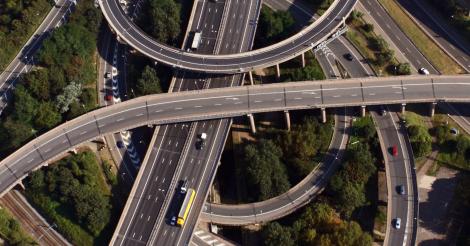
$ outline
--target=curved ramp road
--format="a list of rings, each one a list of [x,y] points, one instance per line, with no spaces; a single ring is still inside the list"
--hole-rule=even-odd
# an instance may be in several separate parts
[[[328,10],[319,19],[303,30],[295,35],[279,43],[260,49],[236,54],[224,55],[217,55],[197,54],[183,51],[160,43],[151,38],[135,25],[125,14],[121,8],[117,0],[99,0],[100,6],[104,15],[112,29],[116,32],[119,37],[131,46],[148,57],[162,62],[168,65],[179,68],[204,72],[219,73],[237,73],[271,66],[295,57],[317,45],[335,32],[352,10],[357,0],[335,0]]]
[[[313,108],[402,103],[446,101],[447,102],[470,102],[470,75],[461,75],[459,76],[408,76],[388,78],[377,78],[351,79],[333,82],[329,80],[318,82],[296,82],[228,88],[223,88],[153,95],[142,97],[93,111],[65,123],[36,138],[0,162],[0,189],[3,193],[19,181],[31,171],[63,152],[103,134],[121,131],[149,124],[163,124],[239,116],[251,113]]]
[[[344,111],[335,116],[335,127],[332,140],[330,144],[329,149],[322,162],[313,170],[299,183],[288,191],[276,197],[260,202],[245,204],[234,205],[222,204],[215,204],[209,203],[205,204],[200,218],[204,221],[212,223],[227,225],[244,225],[260,223],[271,221],[282,217],[293,212],[300,207],[306,204],[322,191],[325,186],[338,167],[348,141],[350,118]]]

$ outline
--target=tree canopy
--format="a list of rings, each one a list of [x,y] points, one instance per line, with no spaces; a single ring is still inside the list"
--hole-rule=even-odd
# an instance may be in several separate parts
[[[136,92],[138,96],[145,95],[161,93],[162,91],[159,78],[155,69],[149,66],[145,66],[140,78],[137,81],[136,88]]]
[[[282,151],[272,140],[261,139],[260,141],[246,145],[244,151],[245,155],[244,159],[246,167],[247,180],[252,185],[253,189],[252,191],[253,195],[261,200],[265,200],[280,194],[288,190],[290,187],[285,167],[281,162]]]
[[[273,44],[285,38],[292,33],[293,26],[295,22],[289,11],[274,11],[267,7],[262,7],[260,14],[259,21],[255,38],[257,46],[261,47]]]
[[[302,212],[297,220],[290,225],[284,226],[277,222],[272,222],[263,227],[262,234],[264,241],[264,245],[268,246],[289,245],[342,245],[361,246],[372,245],[372,237],[367,233],[362,231],[360,225],[352,221],[343,221],[338,215],[332,207],[325,203],[318,202],[310,205]]]
[[[180,17],[181,13],[181,5],[174,0],[150,0],[144,2],[143,12],[140,18],[138,23],[140,27],[159,41],[165,43],[172,45],[176,45],[178,39],[181,34],[181,21]]]
[[[92,152],[88,151],[63,159],[57,164],[45,167],[32,173],[29,177],[26,183],[27,188],[26,191],[27,197],[38,207],[43,210],[52,218],[58,218],[62,216],[68,220],[80,225],[88,231],[91,235],[96,236],[100,234],[108,223],[110,219],[111,208],[110,197],[104,192],[105,188],[104,181],[100,175],[101,172],[96,172],[99,168],[96,158]],[[58,224],[58,229],[64,233],[67,238],[74,240],[74,236],[70,235],[69,226],[65,224],[65,219],[53,221]],[[51,209],[50,205],[59,203],[55,208]],[[48,201],[46,205],[42,201]],[[83,243],[74,242],[83,245]]]

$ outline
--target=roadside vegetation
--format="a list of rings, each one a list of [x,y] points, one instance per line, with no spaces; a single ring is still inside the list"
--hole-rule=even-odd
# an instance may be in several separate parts
[[[315,9],[316,14],[320,15],[321,16],[330,6],[334,1],[335,0],[306,0],[307,3],[311,5],[312,5],[313,9]]]
[[[470,42],[470,17],[468,14],[469,10],[459,5],[458,1],[452,1],[430,0],[426,1],[433,6],[441,16],[455,26],[457,31]]]
[[[236,171],[238,175],[245,177],[250,202],[264,200],[280,195],[302,179],[321,161],[323,156],[329,145],[333,131],[332,127],[333,123],[331,118],[326,124],[320,123],[318,118],[306,116],[303,120],[301,124],[294,125],[291,131],[279,130],[274,129],[260,134],[256,141],[244,143],[243,152],[243,162],[238,165]]]
[[[439,152],[437,157],[437,161],[439,165],[443,165],[460,170],[470,171],[470,137],[463,132],[459,131],[457,135],[454,131],[459,129],[450,124],[446,120],[440,119],[442,120],[436,119],[434,122],[434,127],[432,130],[433,134],[436,138],[436,141],[439,147]]]
[[[169,86],[173,73],[168,73],[168,67],[160,64],[156,65],[149,59],[140,55],[134,54],[129,54],[126,65],[127,67],[127,85],[128,89],[127,91],[131,93],[131,97],[137,97],[141,96],[166,92]]]
[[[405,122],[406,120],[406,125],[410,141],[413,151],[414,158],[418,160],[424,158],[430,154],[432,150],[432,138],[428,129],[421,116],[413,112],[407,112],[403,115]]]
[[[265,246],[276,246],[281,245],[285,246],[304,245],[372,245],[372,239],[369,233],[363,231],[358,223],[353,221],[344,220],[331,206],[326,203],[321,201],[313,202],[296,215],[288,217],[294,217],[284,220],[271,222],[264,226],[262,230],[262,236]]]
[[[275,11],[263,4],[260,14],[254,43],[254,49],[268,46],[276,43],[283,40],[287,37],[291,36],[295,30],[294,29],[295,22],[290,12],[286,11]]]
[[[375,176],[377,169],[377,161],[376,156],[380,156],[380,153],[376,130],[372,118],[370,116],[366,117],[357,118],[352,127],[352,136],[348,145],[347,150],[343,159],[343,165],[332,178],[327,192],[332,196],[332,203],[336,210],[345,218],[351,218],[354,212],[358,212],[363,207],[367,206],[370,202],[366,195],[366,186],[370,179]]]
[[[4,208],[0,208],[0,238],[5,240],[6,245],[20,245],[24,246],[31,245],[38,245],[21,227],[20,223]]]
[[[96,86],[96,72],[95,59],[97,35],[102,19],[100,10],[94,7],[92,0],[83,0],[77,5],[75,10],[71,15],[68,23],[56,29],[51,36],[44,41],[43,45],[36,58],[38,65],[30,72],[21,77],[14,91],[11,102],[2,115],[0,125],[0,156],[7,154],[20,146],[29,139],[44,132],[65,120],[71,119],[97,107]]]
[[[420,51],[437,69],[439,71],[444,74],[457,74],[464,73],[463,69],[453,60],[438,47],[436,43],[432,40],[422,31],[420,27],[415,24],[412,19],[408,16],[400,5],[394,0],[378,0],[398,25],[401,29],[407,35]]]
[[[377,161],[376,157],[381,156],[375,126],[370,116],[356,119],[353,124],[351,138],[349,142],[342,166],[332,178],[325,191],[309,205],[290,215],[280,220],[268,223],[261,230],[262,240],[266,246],[282,245],[372,245],[373,241],[371,234],[374,224],[379,220],[375,217],[383,217],[384,213],[377,208]]]
[[[182,27],[182,2],[175,0],[151,0],[143,2],[142,11],[137,23],[144,31],[160,42],[175,46],[179,46],[183,38],[184,34]]]
[[[347,32],[346,36],[357,48],[362,55],[368,60],[376,74],[380,76],[385,75],[407,75],[411,74],[411,68],[409,63],[399,63],[394,55],[394,51],[390,49],[389,45],[382,36],[375,34],[374,29],[374,25],[365,22],[365,21],[362,17],[364,13],[354,10],[353,10],[347,21],[348,25],[352,28]]]
[[[111,217],[111,207],[110,190],[103,177],[104,175],[93,152],[89,151],[85,151],[76,155],[71,156],[64,159],[55,164],[42,168],[32,173],[28,178],[26,182],[26,195],[29,201],[49,220],[57,224],[57,230],[72,243],[76,245],[98,245],[108,241],[97,241],[110,221]]]
[[[0,1],[0,48],[0,74],[5,69],[8,64],[12,61],[21,48],[32,35],[39,25],[43,20],[51,8],[51,1],[47,0],[27,0],[25,1],[9,0]]]

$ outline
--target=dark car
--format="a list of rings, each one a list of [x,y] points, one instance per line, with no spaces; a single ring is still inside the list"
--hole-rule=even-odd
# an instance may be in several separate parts
[[[117,141],[116,143],[117,147],[121,149],[122,148],[124,148],[124,143],[121,141]]]
[[[405,195],[405,189],[404,185],[400,185],[396,187],[397,191],[397,193],[401,195]]]
[[[352,54],[350,53],[346,53],[345,55],[344,53],[344,58],[348,60],[348,61],[352,61],[354,58]]]
[[[196,142],[196,149],[201,150],[205,147],[205,141],[200,139]]]
[[[381,106],[380,108],[380,112],[381,116],[385,116],[387,113],[386,109],[384,108],[386,107]]]

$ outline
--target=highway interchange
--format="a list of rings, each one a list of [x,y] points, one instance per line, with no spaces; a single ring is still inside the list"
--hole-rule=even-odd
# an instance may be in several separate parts
[[[163,96],[163,99],[155,98],[147,98],[144,105],[136,100],[126,102],[124,106],[109,107],[111,114],[105,112],[101,109],[93,113],[87,114],[89,119],[80,121],[77,119],[70,122],[81,123],[73,125],[69,122],[52,131],[59,135],[54,138],[54,142],[58,140],[63,144],[69,143],[69,146],[62,146],[62,149],[50,148],[54,143],[46,139],[46,147],[43,140],[35,139],[27,155],[17,161],[10,156],[6,160],[14,162],[8,166],[3,163],[11,163],[3,160],[1,165],[0,184],[2,188],[10,187],[32,170],[64,151],[83,142],[104,134],[118,132],[124,129],[130,129],[136,126],[150,124],[165,125],[157,128],[155,133],[156,141],[151,149],[156,150],[148,153],[149,160],[154,165],[148,165],[152,170],[155,163],[161,163],[165,162],[165,157],[159,157],[158,151],[163,149],[165,144],[171,145],[171,141],[176,141],[170,152],[176,150],[168,160],[174,160],[179,164],[171,168],[167,167],[163,170],[155,169],[155,173],[162,173],[173,180],[173,189],[167,185],[165,189],[158,186],[152,188],[151,193],[155,193],[155,190],[162,191],[161,198],[168,203],[169,198],[164,194],[165,190],[170,192],[174,191],[174,181],[184,179],[188,177],[199,177],[191,182],[199,183],[199,187],[204,183],[202,190],[207,190],[212,181],[223,146],[230,123],[229,119],[204,122],[186,123],[166,125],[170,123],[219,118],[224,118],[258,112],[279,111],[287,109],[319,108],[332,107],[421,102],[467,102],[469,80],[468,76],[461,76],[447,77],[405,77],[397,79],[360,79],[353,81],[335,82],[335,84],[311,82],[307,83],[298,83],[294,86],[280,85],[271,87],[249,87],[245,93],[236,90],[220,89],[210,90],[205,97],[199,97],[206,92],[190,93],[177,93],[174,100],[171,96]],[[231,27],[241,26],[238,22],[230,23],[230,18],[225,19],[229,24],[223,22],[224,2],[217,1],[221,6],[219,20],[216,15],[204,15],[204,6],[198,5],[200,17],[213,18],[204,21],[221,25],[218,30],[229,28],[231,34],[224,35],[221,42],[217,37],[218,31],[214,31],[214,26],[208,25],[212,29],[205,33],[213,33],[216,37],[207,37],[207,44],[202,46],[201,53],[212,53],[211,49],[216,48],[214,54],[235,54],[248,49],[249,41],[244,43],[244,35],[241,44],[234,41],[231,47],[223,38],[227,40],[237,40],[236,33],[231,31]],[[176,76],[174,91],[187,90],[198,90],[211,87],[215,88],[228,86],[225,81],[232,77],[231,84],[235,81],[241,81],[242,75],[206,77],[208,75],[180,71]],[[191,235],[199,213],[197,210],[192,218],[192,225],[176,239],[171,239],[165,234],[174,235],[176,229],[171,227],[162,221],[154,226],[164,226],[164,231],[141,224],[135,225],[148,235],[153,232],[154,239],[148,243],[163,242],[167,244],[179,244],[184,233],[184,241],[188,241]],[[210,147],[201,153],[193,149],[199,131],[209,131],[215,142],[209,142]],[[216,68],[213,72],[240,72],[279,63],[292,57],[276,56],[270,55],[271,61],[255,66],[230,70]],[[210,169],[206,175],[206,169],[197,168],[175,175],[176,168],[183,169],[179,162],[192,164],[195,160],[211,162],[213,165],[201,165]],[[363,69],[350,69],[352,77],[371,76],[368,67],[356,62],[346,64],[353,67],[360,65]],[[438,73],[419,52],[411,55],[412,59],[408,59],[416,66],[421,66],[425,61],[431,73]],[[332,48],[336,54],[352,50],[340,39]],[[242,18],[248,11],[247,19],[253,18],[247,8],[234,8],[239,11],[233,14]],[[267,3],[277,4],[282,8],[286,8],[285,1],[271,0]],[[323,172],[312,172],[316,181],[319,177],[328,178]],[[206,193],[202,192],[197,207],[202,208]],[[135,114],[133,120],[142,122],[137,124],[122,116]],[[266,220],[261,217],[255,222],[271,220],[277,217],[266,215]],[[187,66],[177,62],[176,67],[182,68],[201,69]],[[251,25],[251,31],[244,31],[253,37],[256,26]],[[143,208],[142,211],[152,211],[148,214],[158,216],[153,209]],[[217,205],[209,205],[209,211],[217,211]],[[110,118],[114,119],[113,124],[118,126],[109,127],[108,122]],[[131,199],[140,198],[145,199],[144,193],[138,192],[142,197],[131,197]],[[200,30],[197,21],[193,30]],[[387,139],[395,140],[393,135],[388,135]],[[398,212],[406,210],[393,206]],[[273,203],[273,211],[280,204]],[[214,108],[221,107],[221,110],[210,111]],[[372,15],[384,10],[377,9]],[[244,210],[235,210],[242,215]],[[161,208],[163,201],[155,207]],[[202,3],[210,4],[211,1],[202,1]],[[205,115],[204,111],[209,109],[209,113]],[[174,133],[168,133],[168,129],[173,130]],[[410,42],[411,50],[415,46]],[[332,144],[338,144],[334,138]],[[30,143],[18,151],[24,150]],[[94,122],[96,129],[91,129]],[[196,106],[194,102],[202,102]],[[171,107],[167,107],[169,103],[173,103]],[[13,155],[21,155],[17,151]],[[250,22],[245,21],[245,27]],[[41,138],[51,133],[45,133]],[[227,211],[219,214],[229,214]],[[145,174],[149,178],[154,176]],[[203,218],[208,216],[203,213]],[[301,53],[295,53],[295,57]],[[465,59],[464,55],[459,59]],[[158,113],[158,119],[154,118]],[[339,122],[347,122],[346,119]],[[207,212],[207,206],[203,210]],[[164,59],[160,61],[167,63]],[[384,122],[379,125],[388,124]],[[183,155],[185,160],[181,161]],[[133,224],[124,223],[129,226]]]

